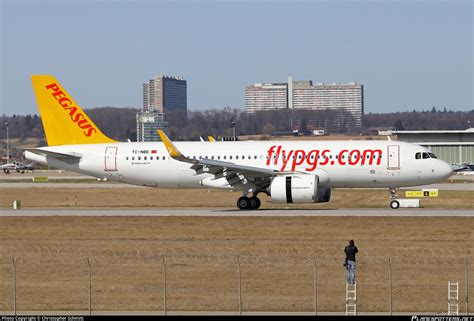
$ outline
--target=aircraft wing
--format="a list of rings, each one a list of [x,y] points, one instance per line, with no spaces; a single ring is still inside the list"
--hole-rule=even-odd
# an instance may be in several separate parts
[[[249,181],[255,185],[262,188],[269,185],[271,177],[280,172],[272,169],[271,169],[235,164],[235,163],[217,160],[205,159],[192,159],[183,155],[170,140],[162,130],[157,130],[170,156],[174,159],[192,164],[191,169],[195,170],[197,175],[205,173],[213,174],[217,180],[217,178],[226,177],[227,181],[232,185],[239,183],[245,184]]]

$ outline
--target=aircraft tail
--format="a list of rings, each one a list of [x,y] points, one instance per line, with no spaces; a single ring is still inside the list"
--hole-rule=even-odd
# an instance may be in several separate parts
[[[84,144],[109,143],[114,141],[102,133],[99,129],[72,98],[54,77],[49,75],[32,75],[32,82],[35,93],[48,145],[50,146],[76,144]]]

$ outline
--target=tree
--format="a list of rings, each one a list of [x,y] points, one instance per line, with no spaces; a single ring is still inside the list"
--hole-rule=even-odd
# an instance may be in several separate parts
[[[267,135],[272,135],[275,131],[276,133],[276,128],[273,124],[269,123],[267,124],[263,127],[263,133]]]
[[[306,135],[308,133],[307,122],[305,118],[303,118],[300,123],[299,130],[299,132],[303,134],[304,135]]]
[[[393,127],[396,129],[394,130],[400,131],[405,130],[405,128],[402,121],[399,119],[398,119],[394,122]]]

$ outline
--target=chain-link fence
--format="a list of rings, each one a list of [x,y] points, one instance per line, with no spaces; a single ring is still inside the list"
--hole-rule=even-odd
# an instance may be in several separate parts
[[[88,314],[126,311],[158,314],[191,312],[247,313],[258,312],[302,312],[310,314],[345,313],[345,270],[340,261],[332,257],[306,257],[201,256],[197,255],[171,256],[156,255],[138,259],[131,252],[112,259],[104,256],[49,260],[24,260],[20,257],[2,260],[0,267],[1,281],[0,314],[24,314],[36,312],[71,314]],[[357,312],[447,314],[448,281],[459,282],[459,311],[463,314],[469,313],[469,300],[474,290],[473,257],[448,260],[434,258],[418,260],[415,253],[410,259],[402,259],[383,257],[357,261]]]

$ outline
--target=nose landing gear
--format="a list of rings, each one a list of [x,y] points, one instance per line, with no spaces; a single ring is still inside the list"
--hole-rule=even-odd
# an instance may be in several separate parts
[[[396,187],[391,187],[389,189],[391,196],[390,195],[391,200],[390,203],[390,207],[393,209],[397,209],[400,207],[400,203],[397,199],[397,194],[398,188]]]

